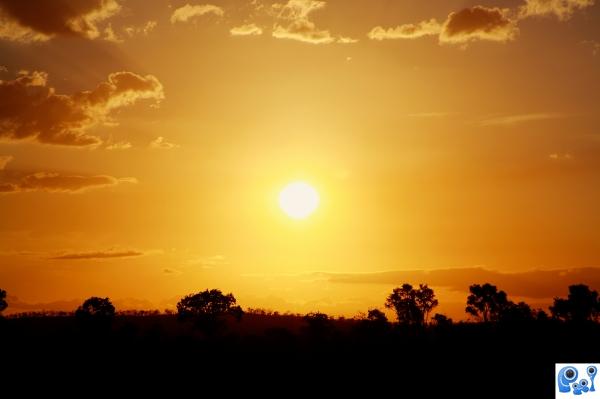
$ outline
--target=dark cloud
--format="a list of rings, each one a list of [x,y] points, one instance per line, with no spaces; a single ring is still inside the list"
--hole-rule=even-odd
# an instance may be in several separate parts
[[[98,251],[86,252],[68,253],[48,258],[54,260],[78,260],[101,259],[120,258],[135,257],[144,255],[144,253],[139,251],[131,250],[127,250],[123,251]]]
[[[37,191],[41,191],[57,193],[80,193],[92,189],[115,186],[121,183],[135,183],[138,181],[133,178],[117,178],[105,175],[90,176],[70,175],[52,172],[39,172],[15,178],[9,175],[8,177],[0,175],[0,193],[15,193]]]
[[[109,122],[111,111],[131,105],[142,99],[149,99],[158,102],[164,98],[163,87],[156,77],[150,75],[142,76],[129,72],[117,72],[109,75],[107,81],[101,83],[91,91],[83,91],[70,95],[57,94],[55,89],[47,84],[47,73],[21,71],[15,80],[0,81],[0,137],[13,140],[32,139],[41,143],[74,146],[87,146],[100,144],[101,140],[97,137],[86,133],[87,129],[99,124]]]
[[[374,28],[366,35],[373,40],[402,39],[415,39],[430,36],[437,36],[440,43],[459,44],[463,45],[469,42],[480,40],[502,42],[506,42],[514,39],[518,33],[517,21],[511,18],[509,9],[491,8],[480,6],[475,6],[456,12],[450,13],[444,22],[440,23],[435,19],[426,20],[416,24],[406,24],[386,29],[380,26]]]
[[[586,268],[543,270],[535,270],[513,273],[493,271],[482,268],[475,267],[473,268],[441,269],[428,271],[420,270],[395,271],[368,273],[316,273],[317,276],[334,283],[371,284],[391,284],[398,285],[406,282],[415,284],[426,283],[432,286],[443,287],[458,291],[468,291],[468,287],[472,284],[479,284],[488,282],[497,286],[512,296],[535,298],[549,298],[566,295],[568,285],[583,283],[595,289],[600,289],[600,268]]]
[[[90,39],[97,38],[100,34],[97,24],[116,14],[120,9],[120,5],[114,0],[0,0],[0,38],[16,41],[26,42],[47,40],[55,36],[62,36],[81,37]]]
[[[503,42],[513,40],[519,32],[515,20],[510,18],[510,12],[508,9],[492,8],[481,6],[475,6],[470,8],[466,8],[460,11],[451,13],[444,23],[439,37],[441,43],[465,43],[477,40],[483,40]]]

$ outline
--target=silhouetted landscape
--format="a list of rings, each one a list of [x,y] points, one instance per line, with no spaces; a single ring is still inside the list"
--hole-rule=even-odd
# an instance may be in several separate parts
[[[177,304],[177,311],[117,311],[108,298],[91,297],[73,312],[35,312],[14,314],[1,319],[0,338],[3,345],[3,361],[11,364],[13,369],[25,368],[33,375],[93,373],[108,366],[113,374],[130,373],[163,378],[201,375],[205,385],[217,381],[227,373],[256,378],[261,375],[305,386],[317,386],[324,377],[347,387],[382,389],[402,377],[402,381],[411,381],[411,385],[403,388],[403,392],[417,392],[435,378],[436,384],[427,388],[427,392],[463,392],[466,378],[470,393],[493,387],[494,393],[548,395],[555,389],[552,383],[555,362],[568,361],[590,362],[600,356],[597,340],[600,332],[600,303],[597,292],[584,285],[571,285],[565,298],[555,298],[549,314],[542,310],[531,309],[526,303],[512,303],[504,292],[489,284],[471,286],[465,309],[471,320],[458,322],[434,311],[438,304],[434,291],[426,285],[413,286],[405,284],[391,292],[384,304],[396,317],[390,321],[382,309],[372,309],[354,318],[336,318],[317,312],[301,315],[258,309],[242,309],[233,295],[213,289],[186,296]],[[6,292],[0,291],[0,309],[7,309]]]
[[[0,0],[0,398],[61,397],[258,397],[413,399],[513,398],[600,399],[600,196],[600,0]]]

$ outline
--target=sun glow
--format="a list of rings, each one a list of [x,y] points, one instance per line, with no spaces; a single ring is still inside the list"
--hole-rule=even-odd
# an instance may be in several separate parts
[[[319,196],[316,190],[308,184],[304,182],[299,181],[297,182],[293,182],[284,187],[279,196],[279,206],[288,217],[295,219],[304,219],[311,215],[317,208],[319,204]]]

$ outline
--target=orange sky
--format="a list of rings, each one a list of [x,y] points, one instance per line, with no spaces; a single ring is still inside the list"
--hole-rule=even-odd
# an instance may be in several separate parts
[[[490,281],[516,298],[540,307],[566,291],[567,284],[585,282],[600,290],[600,131],[600,10],[593,0],[519,0],[473,1],[361,0],[220,1],[62,0],[56,2],[0,0],[0,287],[8,291],[11,311],[71,308],[90,295],[110,296],[119,307],[158,308],[173,307],[179,296],[211,287],[233,292],[243,307],[261,307],[298,312],[318,311],[350,316],[382,304],[392,288],[406,281],[430,283],[438,291],[441,311],[462,319],[468,284]],[[311,217],[299,221],[288,218],[278,207],[277,194],[288,182],[306,180],[320,193],[320,208]]]

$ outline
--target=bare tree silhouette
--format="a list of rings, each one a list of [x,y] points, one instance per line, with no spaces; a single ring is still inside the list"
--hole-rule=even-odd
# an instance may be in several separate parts
[[[402,287],[394,289],[385,302],[385,307],[393,309],[396,313],[399,324],[415,325],[422,326],[427,323],[429,314],[434,308],[438,306],[438,301],[435,297],[434,291],[425,284],[420,284],[416,290],[411,284],[403,284]]]

